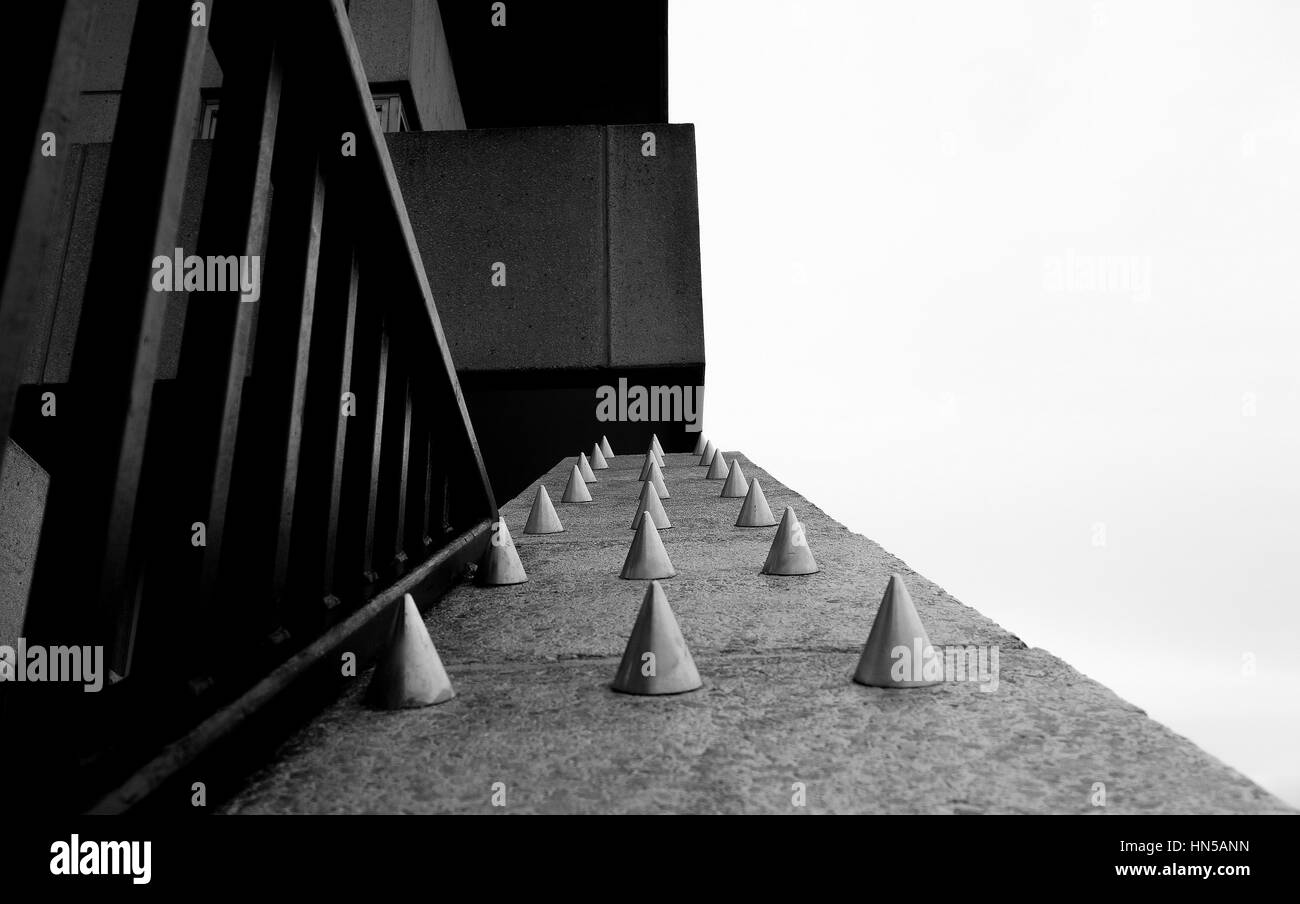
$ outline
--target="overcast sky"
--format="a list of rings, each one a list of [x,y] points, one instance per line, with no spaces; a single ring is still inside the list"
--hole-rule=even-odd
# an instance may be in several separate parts
[[[705,434],[745,453],[855,531],[865,534],[1032,645],[1050,650],[1297,806],[1300,798],[1300,309],[1300,3],[1110,0],[886,2],[674,0],[670,9],[670,118],[696,123],[708,373]]]

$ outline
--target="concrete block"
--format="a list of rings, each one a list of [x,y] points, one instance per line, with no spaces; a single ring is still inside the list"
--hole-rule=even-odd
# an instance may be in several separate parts
[[[349,19],[368,80],[373,83],[404,81],[411,77],[412,27],[415,16],[414,7],[420,5],[411,0],[354,0],[349,7]]]
[[[606,332],[601,131],[597,126],[572,128],[389,134],[389,148],[457,369],[500,370],[597,367],[606,359]],[[506,286],[494,287],[490,281],[494,262],[506,264]]]
[[[37,462],[12,440],[7,440],[7,447],[0,479],[0,510],[5,514],[0,520],[0,645],[14,646],[23,629],[49,486],[49,476]]]
[[[139,0],[99,0],[95,8],[95,14],[83,64],[81,91],[86,92],[121,91],[127,63],[130,39]]]
[[[121,97],[118,91],[98,94],[81,94],[79,101],[76,116],[70,128],[69,140],[78,144],[105,143],[112,140]]]
[[[610,338],[611,365],[623,366],[703,363],[704,345],[694,126],[660,124],[640,126],[612,126],[607,129]],[[643,133],[655,133],[655,156],[643,156]]]

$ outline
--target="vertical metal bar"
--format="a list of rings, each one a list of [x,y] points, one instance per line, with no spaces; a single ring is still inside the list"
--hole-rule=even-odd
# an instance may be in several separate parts
[[[412,405],[410,380],[404,376],[402,382],[402,424],[399,446],[400,459],[396,484],[396,513],[393,537],[393,569],[398,572],[404,567],[408,557],[405,549],[408,494],[408,482],[411,454],[412,420]]]
[[[357,403],[348,393],[356,309],[356,274],[350,208],[342,205],[347,199],[332,187],[325,213],[323,244],[310,352],[309,379],[303,427],[302,456],[292,544],[292,595],[299,601],[324,601],[327,608],[339,602],[333,594],[335,553],[347,428],[356,413]],[[311,605],[297,615],[309,624],[318,624],[319,606]],[[333,187],[337,171],[328,176]]]
[[[428,418],[424,403],[424,394],[418,392],[414,380],[408,393],[410,423],[404,517],[399,539],[407,557],[419,560],[425,556],[429,497],[429,459]]]
[[[178,557],[187,561],[174,585],[196,595],[187,606],[190,625],[201,622],[211,610],[222,553],[240,413],[248,361],[255,302],[241,299],[238,281],[225,292],[208,291],[194,295],[187,307],[176,383],[185,400],[182,417],[176,422],[188,455],[175,510],[177,524],[204,523],[206,546],[180,545]],[[214,25],[214,39],[227,55],[222,97],[221,124],[214,145],[198,238],[199,256],[240,257],[240,275],[264,249],[282,84],[281,67],[271,33],[251,28],[232,5]]]
[[[325,520],[326,534],[322,566],[323,600],[327,608],[338,604],[339,599],[335,592],[336,559],[339,534],[339,520],[343,507],[344,458],[347,444],[347,432],[350,421],[354,420],[356,400],[354,393],[351,398],[352,412],[346,416],[340,413],[333,449],[327,512]],[[351,376],[357,309],[358,272],[354,249],[348,248],[348,272],[343,345],[339,357],[340,376],[338,384],[340,403],[344,394],[350,392]]]
[[[277,185],[276,208],[284,217],[273,215],[272,240],[267,256],[276,256],[268,268],[267,303],[259,317],[255,369],[255,378],[265,403],[257,438],[249,438],[268,459],[272,510],[267,513],[273,529],[263,536],[269,541],[268,586],[254,590],[265,592],[271,607],[266,614],[273,640],[282,637],[284,598],[288,578],[314,312],[325,192],[317,151],[310,139],[304,142],[305,158],[285,162],[281,183]]]
[[[357,245],[355,255],[354,271],[357,283],[351,367],[347,389],[356,399],[356,415],[348,425],[345,442],[340,500],[340,515],[336,533],[334,583],[334,596],[351,594],[363,585],[367,564],[365,555],[368,527],[368,512],[374,442],[380,425],[377,421],[383,397],[378,387],[383,326],[381,303],[385,295],[379,291],[372,293],[368,290],[371,257],[364,246]]]
[[[382,577],[391,577],[404,565],[405,557],[402,553],[402,536],[405,496],[404,471],[407,465],[409,434],[408,411],[408,389],[410,380],[403,353],[409,353],[411,344],[394,339],[390,342],[385,411],[374,539],[374,570]],[[403,334],[395,331],[394,336]]]
[[[440,500],[435,493],[435,477],[433,447],[432,420],[427,409],[424,416],[425,424],[422,443],[426,451],[425,458],[424,500],[423,508],[421,541],[426,552],[430,551],[435,542],[431,532],[431,519],[435,517],[434,505],[436,500],[441,505]],[[440,510],[436,517],[441,518]]]
[[[376,531],[380,494],[381,459],[383,450],[390,343],[387,330],[381,327],[380,349],[374,400],[375,410],[374,431],[370,461],[369,483],[366,499],[366,514],[362,581],[370,585],[379,579],[375,566],[375,553]]]

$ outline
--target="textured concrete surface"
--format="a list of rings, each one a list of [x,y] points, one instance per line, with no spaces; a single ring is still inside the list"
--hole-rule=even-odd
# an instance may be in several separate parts
[[[655,366],[704,362],[695,145],[692,125],[619,126],[585,126],[389,134],[388,145],[457,367],[462,370],[506,371],[525,369]],[[641,156],[641,136],[646,129],[656,132],[656,157]],[[492,286],[491,266],[497,260],[507,265],[507,286]]]
[[[660,365],[704,361],[700,248],[694,125],[653,125],[611,127],[607,130],[609,237],[610,354],[612,366]],[[655,156],[643,156],[642,136],[648,131],[655,135]]]
[[[556,505],[567,532],[543,537],[522,534],[534,487],[502,508],[531,581],[507,588],[456,587],[429,615],[427,622],[458,694],[452,702],[422,710],[377,713],[361,705],[367,672],[342,699],[296,735],[222,810],[229,813],[854,812],[966,813],[971,812],[1291,812],[1282,802],[1045,651],[1026,648],[1015,636],[951,597],[875,544],[847,530],[742,456],[747,475],[760,477],[775,512],[794,505],[823,571],[810,577],[765,577],[758,573],[775,528],[733,528],[741,499],[719,499],[721,481],[707,481],[690,454],[668,454],[666,509],[674,524],[662,536],[679,575],[663,584],[706,686],[683,696],[637,699],[608,690],[646,584],[617,579],[632,533],[640,456],[624,453],[598,474],[591,505]],[[1000,650],[999,688],[989,694],[970,682],[888,691],[858,686],[849,681],[890,571],[904,575],[934,644],[997,644]],[[561,462],[543,478],[553,499],[559,499],[572,461]],[[1090,804],[1095,781],[1107,785],[1105,811]],[[506,807],[492,807],[493,783],[505,783]],[[806,808],[792,805],[794,782],[806,786]]]
[[[0,475],[0,559],[0,645],[14,646],[22,633],[50,480],[44,469],[20,446],[11,440],[6,440],[6,453]]]
[[[354,0],[348,7],[349,19],[368,80],[373,84],[400,85],[410,90],[416,109],[406,111],[413,130],[463,129],[465,124],[438,4],[429,0]]]
[[[85,289],[103,191],[110,146],[106,144],[86,145],[83,149],[78,195],[68,225],[68,236],[64,251],[64,264],[59,279],[55,314],[45,356],[42,379],[46,382],[66,382],[70,370],[72,355]]]
[[[57,309],[66,253],[82,176],[85,147],[72,145],[60,151],[68,154],[61,187],[50,220],[49,246],[42,261],[40,296],[31,335],[28,342],[22,378],[23,383],[40,383],[45,367],[48,348]]]
[[[412,38],[410,84],[418,114],[419,128],[425,130],[449,130],[464,129],[466,125],[454,69],[438,4],[432,0],[415,0],[412,4]],[[363,53],[363,64],[368,58]],[[375,76],[367,76],[377,81]]]
[[[388,136],[389,150],[457,368],[495,370],[592,366],[604,362],[606,352],[605,260],[602,133],[598,126],[549,129],[396,134]],[[506,286],[492,285],[493,266],[497,261],[506,264]]]

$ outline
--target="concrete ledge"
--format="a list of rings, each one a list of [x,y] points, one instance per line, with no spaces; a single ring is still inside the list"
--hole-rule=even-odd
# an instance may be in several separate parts
[[[807,785],[807,812],[936,813],[1092,813],[1092,783],[1106,783],[1108,813],[1293,813],[1280,801],[1044,650],[1031,649],[864,537],[853,534],[741,456],[747,475],[760,477],[774,511],[793,504],[823,571],[807,578],[774,578],[757,574],[774,530],[733,528],[740,501],[719,499],[721,481],[706,481],[693,455],[669,454],[665,478],[672,495],[664,504],[675,526],[661,535],[680,575],[663,583],[706,686],[700,691],[672,698],[633,698],[608,689],[645,585],[616,578],[630,539],[640,456],[621,455],[599,474],[591,505],[556,505],[567,532],[542,537],[522,535],[532,487],[502,508],[531,579],[508,588],[456,587],[427,619],[457,691],[457,699],[437,707],[392,714],[362,708],[363,675],[339,702],[298,735],[225,808],[232,813],[500,812],[489,804],[494,781],[507,784],[507,812],[802,812],[790,805],[793,782]],[[984,693],[972,682],[901,691],[855,686],[850,676],[891,570],[905,576],[934,644],[997,644],[1001,651],[998,689]],[[553,498],[559,499],[571,460],[542,478]]]
[[[426,604],[443,592],[485,545],[491,521],[484,521],[462,534],[289,659],[253,687],[167,747],[89,809],[92,815],[122,814],[146,801],[162,810],[181,810],[191,781],[203,781],[212,799],[218,800],[240,777],[250,758],[264,752],[264,741],[315,710],[339,690],[341,653],[354,653],[359,666],[372,664],[390,634],[393,617],[408,591]]]

